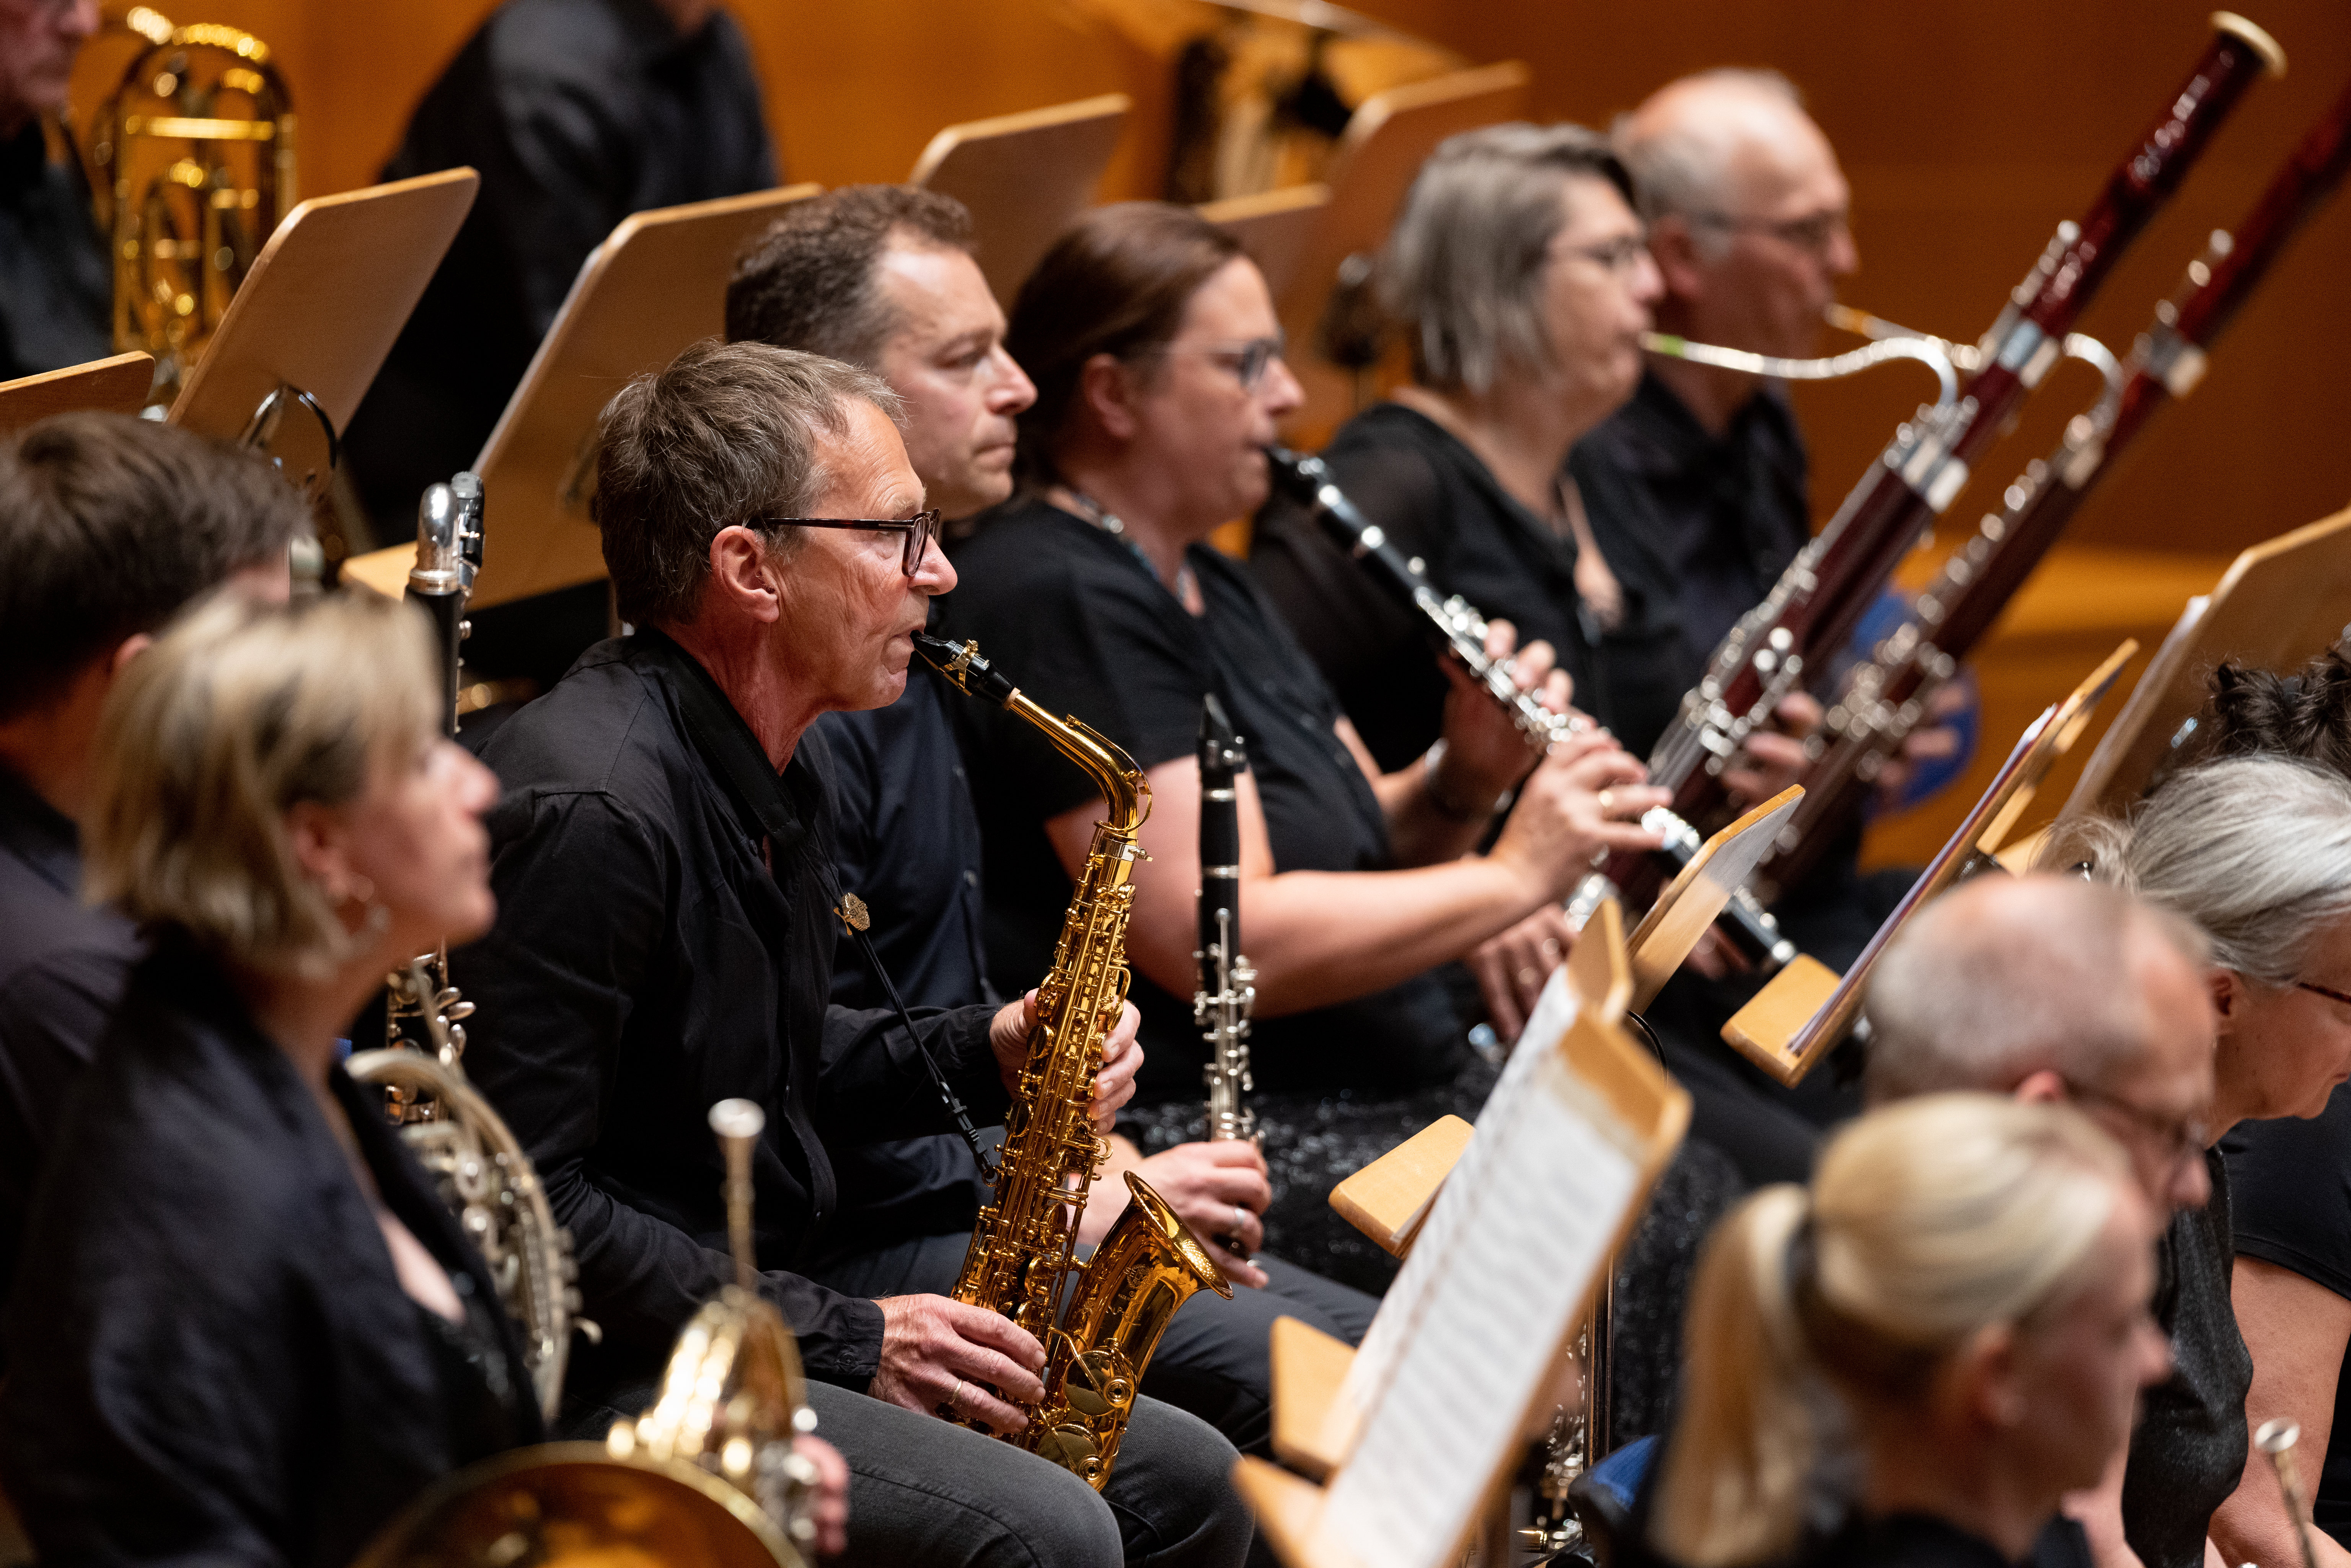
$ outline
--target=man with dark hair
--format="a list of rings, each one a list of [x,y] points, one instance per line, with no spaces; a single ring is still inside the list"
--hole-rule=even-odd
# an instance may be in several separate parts
[[[81,904],[77,816],[89,796],[90,751],[99,712],[115,678],[185,602],[225,582],[266,599],[287,597],[288,544],[310,526],[307,503],[266,461],[173,427],[118,415],[83,413],[53,416],[0,444],[0,1294],[5,1294],[41,1151],[68,1085],[88,1061],[138,951],[127,924]]]
[[[831,354],[881,373],[904,402],[909,460],[949,526],[1009,497],[1014,419],[1034,392],[1000,344],[1005,320],[971,255],[967,215],[953,200],[906,186],[850,186],[794,206],[743,254],[727,293],[729,337]],[[842,880],[868,903],[875,954],[909,1003],[955,1007],[987,996],[980,826],[938,682],[917,672],[898,701],[877,710],[828,713],[818,721],[836,767],[834,797]],[[1377,1304],[1373,1298],[1278,1260],[1227,1249],[1261,1230],[1260,1214],[1270,1195],[1263,1157],[1254,1143],[1186,1144],[1145,1160],[1125,1138],[1114,1138],[1112,1164],[1096,1181],[1081,1235],[1102,1235],[1126,1199],[1121,1172],[1134,1168],[1192,1224],[1238,1288],[1230,1299],[1201,1291],[1177,1313],[1145,1376],[1146,1390],[1210,1421],[1246,1452],[1270,1451],[1270,1330],[1273,1316],[1290,1315],[1351,1342],[1359,1341]],[[826,1260],[819,1274],[846,1290],[949,1289],[987,1192],[960,1141],[946,1137],[836,1150],[853,1252]],[[832,996],[846,1006],[883,1006],[882,983],[852,942],[838,946]]]
[[[956,1098],[985,1117],[1001,1111],[1025,1057],[1034,1001],[921,1010],[909,1035],[893,1013],[828,1006],[839,890],[817,716],[897,697],[930,599],[955,585],[893,420],[898,400],[879,378],[831,361],[767,346],[704,344],[622,391],[600,422],[595,510],[619,602],[638,631],[590,650],[551,693],[522,710],[485,747],[507,792],[489,819],[499,915],[490,936],[453,956],[453,977],[490,1019],[466,1065],[525,1144],[576,1247],[585,1312],[603,1326],[602,1343],[576,1348],[567,1381],[568,1426],[590,1434],[648,1406],[674,1339],[701,1303],[731,1280],[721,1161],[705,1117],[714,1100],[746,1096],[768,1111],[753,1165],[761,1284],[794,1327],[822,1432],[850,1465],[850,1562],[1235,1563],[1252,1531],[1226,1479],[1234,1450],[1202,1422],[1147,1398],[1138,1401],[1103,1494],[1060,1467],[956,1424],[1018,1429],[1047,1358],[1035,1337],[995,1312],[917,1289],[876,1298],[826,1288],[810,1269],[825,1249],[851,1245],[831,1147],[949,1130]],[[1092,1114],[1105,1128],[1140,1064],[1131,1009],[1104,1041]]]
[[[100,24],[97,0],[0,0],[0,382],[83,362],[111,352],[109,320],[112,286],[106,247],[92,221],[88,195],[77,169],[50,161],[43,120],[64,109],[71,70],[78,48]]]
[[[749,49],[739,26],[713,0],[507,0],[475,34],[415,110],[401,146],[381,173],[387,181],[470,164],[483,182],[471,212],[352,423],[345,453],[362,503],[380,528],[403,528],[423,487],[474,462],[589,255],[624,217],[637,212],[768,189],[779,182]]]

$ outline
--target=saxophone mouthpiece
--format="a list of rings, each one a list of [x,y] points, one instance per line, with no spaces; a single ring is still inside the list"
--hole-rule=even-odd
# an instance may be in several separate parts
[[[920,632],[914,633],[914,652],[961,692],[1006,706],[1019,691],[1012,681],[997,672],[991,663],[979,654],[976,642],[955,643]]]

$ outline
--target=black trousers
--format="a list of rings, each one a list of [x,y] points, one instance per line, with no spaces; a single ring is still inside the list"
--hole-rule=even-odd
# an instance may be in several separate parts
[[[1270,1458],[1270,1336],[1274,1317],[1291,1316],[1352,1344],[1359,1344],[1378,1305],[1376,1299],[1276,1258],[1259,1257],[1255,1260],[1270,1278],[1264,1291],[1236,1285],[1229,1300],[1203,1290],[1186,1301],[1171,1321],[1145,1373],[1142,1391],[1207,1422],[1243,1452]],[[915,1239],[816,1270],[810,1276],[834,1291],[870,1298],[951,1291],[969,1242],[968,1232]]]
[[[1136,1400],[1111,1479],[1102,1494],[1051,1462],[967,1428],[832,1385],[810,1382],[807,1391],[820,1437],[840,1450],[850,1470],[848,1550],[827,1564],[878,1568],[920,1563],[946,1568],[1101,1568],[1116,1562],[1136,1568],[1236,1568],[1249,1558],[1255,1525],[1228,1479],[1237,1451],[1206,1422],[1148,1397]],[[564,1437],[600,1441],[622,1413],[616,1408],[571,1406],[565,1410]],[[633,1413],[651,1404],[655,1390],[650,1384],[615,1397]]]

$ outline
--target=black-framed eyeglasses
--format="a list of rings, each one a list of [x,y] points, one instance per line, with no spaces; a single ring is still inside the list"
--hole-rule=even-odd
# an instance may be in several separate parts
[[[764,528],[798,527],[850,530],[869,530],[904,534],[901,565],[904,575],[910,578],[917,574],[932,540],[937,536],[941,514],[938,508],[929,508],[908,519],[849,519],[798,517],[760,517],[747,519],[747,526]]]
[[[1254,392],[1272,362],[1286,358],[1286,337],[1280,334],[1239,344],[1184,345],[1164,344],[1139,350],[1137,358],[1192,353],[1215,359],[1233,373],[1245,392]]]
[[[1736,216],[1720,213],[1690,214],[1688,222],[1726,232],[1766,234],[1791,246],[1817,254],[1825,252],[1838,236],[1850,236],[1850,212],[1844,208],[1827,209],[1793,219],[1775,220]]]
[[[2351,1006],[2351,994],[2304,980],[2296,980],[2293,983],[2295,988],[2316,994],[2340,1003]]]
[[[2170,1168],[2175,1169],[2190,1158],[2200,1155],[2210,1144],[2209,1130],[2199,1117],[2173,1118],[2111,1093],[2067,1081],[2067,1094],[2076,1101],[2106,1106],[2154,1137],[2163,1148]]]
[[[1620,278],[1633,271],[1648,250],[1646,239],[1641,235],[1625,235],[1603,244],[1559,246],[1559,254],[1578,256],[1593,262]]]

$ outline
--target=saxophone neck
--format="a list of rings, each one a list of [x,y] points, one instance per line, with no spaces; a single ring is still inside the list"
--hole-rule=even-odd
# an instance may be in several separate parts
[[[1006,709],[1040,729],[1061,753],[1088,774],[1103,795],[1108,810],[1102,826],[1120,838],[1131,839],[1149,815],[1152,797],[1148,780],[1123,749],[1080,720],[1055,717],[1016,689],[1003,704]]]

